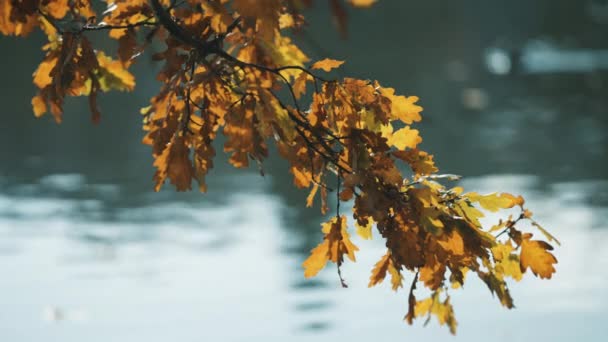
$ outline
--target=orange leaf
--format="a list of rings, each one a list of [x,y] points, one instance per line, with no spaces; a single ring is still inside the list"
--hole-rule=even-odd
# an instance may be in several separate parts
[[[320,244],[312,250],[310,256],[304,261],[302,265],[304,269],[304,277],[309,278],[315,276],[320,270],[324,268],[326,264],[329,259],[329,241],[325,240]]]
[[[32,105],[35,116],[38,117],[42,116],[47,110],[46,102],[42,96],[38,95],[32,98]]]
[[[390,262],[390,253],[387,252],[375,265],[373,269],[370,277],[370,281],[367,287],[372,287],[379,283],[383,281],[386,275]]]
[[[550,279],[555,271],[553,264],[557,264],[557,261],[553,254],[547,251],[553,250],[553,247],[544,241],[536,240],[530,240],[532,234],[526,234],[521,244],[520,266],[523,273],[529,267],[535,275],[541,278]]]
[[[370,7],[378,0],[348,0],[349,3],[354,6],[364,8]]]
[[[345,61],[340,61],[326,58],[313,64],[311,68],[314,69],[321,69],[327,72],[331,71],[332,69],[340,67],[344,62]]]

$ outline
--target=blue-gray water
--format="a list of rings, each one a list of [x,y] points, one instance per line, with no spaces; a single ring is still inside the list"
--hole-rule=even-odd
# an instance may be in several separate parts
[[[370,268],[383,253],[382,240],[356,241],[361,249],[354,264],[346,264],[343,271],[350,288],[341,289],[334,267],[329,267],[313,280],[304,280],[300,265],[311,247],[319,242],[321,215],[304,207],[306,193],[294,190],[284,162],[273,158],[266,166],[268,175],[230,169],[222,155],[210,176],[210,193],[176,193],[168,186],[162,193],[152,193],[150,150],[141,144],[139,109],[158,88],[145,55],[138,66],[138,87],[136,93],[107,95],[102,100],[102,124],[91,126],[84,101],[68,101],[64,124],[56,125],[48,118],[34,119],[28,102],[34,91],[29,76],[41,55],[36,42],[0,38],[1,46],[12,53],[1,55],[2,122],[0,132],[0,341],[307,341],[419,339],[477,341],[605,341],[608,336],[608,226],[608,101],[603,55],[608,41],[599,2],[541,1],[484,2],[464,1],[460,4],[437,1],[414,2],[381,0],[376,9],[352,12],[350,40],[340,41],[325,13],[313,12],[311,31],[301,39],[312,55],[326,53],[336,59],[347,59],[344,74],[377,79],[403,93],[420,95],[426,120],[420,126],[424,148],[435,154],[442,172],[465,175],[462,185],[475,192],[505,191],[524,195],[536,218],[562,241],[556,275],[550,282],[528,277],[511,287],[517,309],[504,310],[481,282],[472,278],[464,290],[453,293],[459,328],[456,338],[435,324],[408,326],[401,320],[407,309],[407,292],[394,293],[385,285],[367,289]],[[573,54],[538,54],[558,70],[527,71],[526,54],[532,47],[551,46],[551,52],[563,49],[585,57],[569,62]],[[487,59],[494,50],[508,53]]]

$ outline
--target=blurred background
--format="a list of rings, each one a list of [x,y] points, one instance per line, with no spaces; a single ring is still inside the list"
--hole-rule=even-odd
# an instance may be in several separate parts
[[[35,91],[30,76],[42,56],[40,34],[26,40],[0,37],[2,122],[0,132],[0,339],[4,341],[293,341],[378,340],[424,338],[428,340],[495,341],[607,341],[608,332],[608,146],[608,0],[400,1],[382,0],[370,10],[349,10],[349,39],[342,40],[332,24],[328,8],[321,0],[307,13],[311,27],[296,38],[313,60],[328,57],[347,60],[342,75],[375,79],[403,94],[420,96],[425,120],[417,126],[424,139],[422,147],[433,154],[441,171],[465,176],[461,184],[470,191],[522,193],[536,218],[562,241],[556,275],[550,282],[530,277],[510,285],[517,309],[506,311],[479,280],[471,278],[464,290],[452,293],[459,326],[455,338],[433,320],[426,328],[421,320],[411,328],[401,320],[407,310],[407,291],[393,293],[386,284],[369,290],[367,284],[371,267],[385,252],[377,233],[373,241],[354,240],[361,247],[357,263],[344,265],[343,273],[350,287],[342,290],[335,269],[331,265],[316,278],[305,281],[300,264],[321,238],[319,210],[304,208],[306,191],[295,191],[285,162],[273,157],[266,164],[266,178],[254,171],[233,170],[221,154],[209,177],[209,193],[177,193],[169,186],[159,193],[153,193],[151,150],[140,143],[142,135],[139,110],[158,89],[152,62],[144,55],[135,67],[138,83],[135,93],[113,93],[102,96],[102,123],[92,126],[85,99],[68,99],[63,125],[56,125],[49,116],[35,120],[29,102]]]

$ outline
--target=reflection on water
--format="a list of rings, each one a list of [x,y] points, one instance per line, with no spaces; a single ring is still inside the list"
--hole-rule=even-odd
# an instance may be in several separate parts
[[[68,100],[64,124],[55,126],[48,117],[37,121],[30,113],[31,71],[41,57],[39,36],[23,42],[0,37],[15,53],[2,55],[2,124],[0,128],[0,265],[0,341],[238,341],[331,340],[448,339],[447,328],[407,326],[400,320],[407,309],[405,293],[394,294],[385,286],[367,290],[369,272],[384,250],[381,240],[357,241],[361,248],[356,264],[346,264],[343,271],[350,288],[342,289],[332,266],[315,279],[304,280],[300,263],[320,238],[318,210],[303,209],[306,193],[294,189],[284,161],[271,159],[266,165],[268,176],[230,169],[221,153],[210,175],[209,194],[151,192],[152,164],[147,147],[141,145],[139,109],[157,89],[146,56],[135,66],[139,84],[136,93],[101,97],[103,116],[99,127],[90,125],[86,101]],[[300,39],[314,58],[346,59],[344,75],[376,79],[402,93],[419,95],[426,119],[420,126],[424,148],[434,154],[442,172],[465,175],[463,186],[476,192],[505,191],[524,194],[537,219],[564,243],[557,251],[558,271],[551,282],[529,279],[511,286],[517,310],[503,310],[481,282],[472,280],[465,290],[452,294],[460,324],[457,341],[502,341],[605,341],[608,331],[604,322],[608,309],[608,137],[606,59],[606,4],[602,1],[537,0],[446,2],[442,1],[380,1],[372,11],[352,11],[351,39],[343,42],[328,26],[327,12],[312,12],[310,29]]]

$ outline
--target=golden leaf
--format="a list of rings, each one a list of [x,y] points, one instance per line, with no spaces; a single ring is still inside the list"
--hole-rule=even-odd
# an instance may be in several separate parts
[[[38,95],[32,98],[32,105],[35,116],[38,117],[42,116],[47,110],[46,102],[42,96]]]
[[[373,269],[372,268],[372,273],[370,277],[370,281],[367,287],[372,287],[382,282],[386,275],[389,266],[391,262],[390,259],[390,252],[387,252],[375,265]]]
[[[318,183],[314,183],[313,187],[307,197],[307,202],[306,206],[308,207],[312,207],[313,205],[314,198],[316,194],[319,187]]]
[[[47,86],[52,84],[53,80],[51,74],[51,73],[56,66],[58,60],[56,56],[51,57],[47,57],[44,61],[42,61],[39,65],[37,69],[34,73],[33,83],[39,88],[41,89]]]
[[[306,83],[307,81],[312,79],[312,78],[309,74],[305,72],[301,72],[295,79],[293,86],[293,91],[296,98],[299,99],[306,91]]]
[[[398,119],[408,125],[421,120],[420,112],[424,109],[423,108],[414,104],[418,101],[418,97],[414,96],[409,97],[401,96],[394,95],[395,91],[393,88],[380,88],[380,93],[391,101],[391,117]]]
[[[97,52],[97,58],[100,70],[99,81],[101,90],[106,91],[113,89],[123,91],[130,91],[134,89],[135,85],[135,78],[131,73],[126,70],[121,62],[117,60],[113,60],[102,52]]]
[[[408,126],[404,128],[400,129],[393,133],[390,138],[389,141],[390,144],[396,147],[400,150],[405,150],[406,148],[415,149],[417,145],[422,142],[422,139],[419,135],[419,131],[414,129],[410,129]]]
[[[345,61],[340,61],[326,58],[313,64],[311,68],[314,69],[321,69],[327,72],[331,71],[332,69],[340,67],[344,62]]]
[[[520,263],[519,258],[516,254],[511,254],[514,249],[512,245],[508,242],[504,244],[498,244],[491,249],[493,255],[496,262],[496,270],[501,273],[512,278],[517,281],[521,280],[523,275],[520,268]]]
[[[354,6],[364,8],[370,7],[378,0],[348,0],[349,3]]]
[[[507,194],[501,194],[493,193],[485,195],[480,195],[476,192],[472,192],[464,195],[466,197],[472,202],[478,202],[481,206],[483,208],[491,212],[495,212],[501,209],[505,209],[512,208],[515,204],[514,200],[514,196]]]
[[[460,234],[457,230],[453,230],[448,234],[442,234],[441,238],[437,241],[440,246],[445,250],[450,253],[454,255],[464,255],[465,252],[464,247],[464,240]]]
[[[45,7],[49,15],[55,18],[63,18],[67,13],[70,8],[68,5],[69,0],[57,0],[53,1],[48,1]]]
[[[356,233],[362,238],[366,240],[371,240],[372,238],[372,233],[373,221],[372,219],[368,217],[366,225],[360,225],[357,220],[355,223]]]
[[[530,240],[532,234],[526,234],[523,239],[521,246],[520,261],[521,271],[524,272],[528,268],[532,269],[533,274],[541,278],[550,279],[555,271],[553,264],[557,264],[557,259],[548,251],[553,250],[553,247],[544,241],[536,240]]]
[[[390,262],[388,266],[388,270],[391,275],[391,285],[393,290],[396,291],[401,287],[403,286],[402,282],[403,278],[400,272],[395,266],[392,261],[391,259]]]
[[[344,254],[352,261],[356,261],[354,253],[359,249],[351,241],[347,231],[346,218],[345,216],[338,217],[333,217],[328,221],[322,224],[322,232],[325,234],[324,241],[311,251],[311,255],[307,259],[302,265],[305,270],[305,276],[310,277],[315,275],[324,267],[328,260],[340,265],[343,261]]]
[[[326,264],[329,259],[329,241],[325,240],[320,244],[312,250],[310,256],[304,261],[302,265],[304,269],[304,277],[309,278],[315,276],[320,270],[324,268]]]

